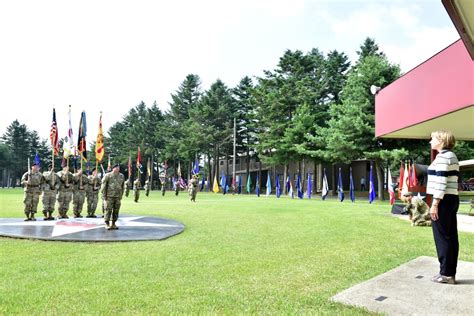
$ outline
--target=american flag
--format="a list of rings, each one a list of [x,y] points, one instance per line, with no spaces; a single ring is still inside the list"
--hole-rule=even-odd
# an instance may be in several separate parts
[[[58,131],[56,117],[55,109],[53,107],[53,117],[51,126],[50,137],[51,143],[54,153],[55,157],[56,156],[59,154],[59,150]]]

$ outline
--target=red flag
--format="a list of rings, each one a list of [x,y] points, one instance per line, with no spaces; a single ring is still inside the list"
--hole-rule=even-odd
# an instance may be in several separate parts
[[[416,170],[415,163],[413,163],[412,170],[412,182],[413,186],[418,186],[418,182],[416,174]]]
[[[407,170],[408,174],[407,181],[406,185],[407,185],[409,191],[411,190],[413,186],[412,181],[412,174],[411,165],[412,164],[408,163],[408,167]]]
[[[137,168],[140,173],[143,173],[142,168],[142,162],[141,164],[142,159],[140,149],[140,147],[138,147],[137,160],[136,164]]]
[[[399,184],[398,189],[398,193],[399,199],[401,199],[403,186],[404,172],[403,161],[401,164],[400,171]]]
[[[55,109],[53,107],[53,117],[51,126],[50,137],[51,143],[54,153],[55,157],[56,156],[59,154],[59,150],[58,131],[56,117]]]

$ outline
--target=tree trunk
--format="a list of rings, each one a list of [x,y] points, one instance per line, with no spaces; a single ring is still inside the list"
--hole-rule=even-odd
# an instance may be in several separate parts
[[[337,192],[337,180],[336,176],[337,172],[336,164],[333,164],[332,167],[332,177],[331,175],[332,183],[332,195],[335,196]]]
[[[375,162],[375,167],[377,174],[378,186],[378,199],[381,201],[385,200],[384,199],[384,191],[383,186],[384,188],[383,170],[382,168],[380,159],[376,159]]]

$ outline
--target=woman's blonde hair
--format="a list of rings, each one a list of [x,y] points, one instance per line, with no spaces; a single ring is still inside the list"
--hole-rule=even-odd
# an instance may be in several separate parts
[[[449,131],[439,130],[440,131],[435,131],[431,133],[431,138],[436,138],[441,144],[443,149],[448,149],[452,150],[455,145],[455,138],[453,134]]]

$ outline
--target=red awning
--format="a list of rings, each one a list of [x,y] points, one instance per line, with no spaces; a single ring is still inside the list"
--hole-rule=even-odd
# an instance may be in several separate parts
[[[377,93],[375,99],[375,132],[377,137],[400,138],[429,139],[431,131],[442,129],[451,131],[457,139],[474,141],[474,63],[461,40],[459,40],[443,50]]]

